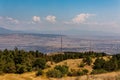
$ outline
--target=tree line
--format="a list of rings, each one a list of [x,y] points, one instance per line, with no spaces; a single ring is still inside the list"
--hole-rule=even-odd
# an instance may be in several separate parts
[[[15,50],[8,50],[6,49],[2,51],[1,49],[0,52],[0,73],[17,73],[22,74],[20,73],[29,72],[35,70],[37,70],[39,68],[43,69],[45,68],[46,60],[46,55],[38,51],[28,51],[28,52],[24,50],[18,50],[18,48],[13,49]]]
[[[36,75],[42,74],[41,71],[46,68],[47,68],[46,63],[47,61],[56,62],[56,63],[60,62],[64,60],[71,59],[78,59],[82,58],[83,60],[83,64],[80,65],[81,67],[85,65],[91,65],[92,63],[92,59],[95,58],[96,58],[94,63],[93,64],[93,70],[91,74],[94,74],[106,72],[115,71],[120,69],[120,54],[110,55],[107,54],[102,52],[95,52],[91,51],[87,52],[64,52],[64,54],[58,54],[48,55],[38,51],[39,50],[34,51],[30,51],[20,50],[17,48],[16,48],[13,50],[4,49],[6,50],[0,50],[0,74],[5,73],[14,73],[21,74],[25,72],[35,71],[39,71],[40,72]],[[49,71],[47,74],[48,75],[54,72],[56,75],[57,73],[58,72],[59,72],[59,74],[63,72],[62,70],[66,70],[65,71],[65,75],[68,69],[68,67],[64,66],[57,66],[55,69],[55,73],[54,70]],[[112,56],[107,60],[103,59],[104,56]],[[76,74],[75,72],[71,72],[70,74],[69,72],[69,75]],[[79,74],[84,74],[80,72],[79,72]],[[59,69],[61,72],[58,71]]]

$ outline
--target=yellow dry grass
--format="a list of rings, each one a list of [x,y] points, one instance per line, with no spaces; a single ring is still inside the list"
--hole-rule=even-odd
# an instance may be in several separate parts
[[[0,76],[0,80],[117,80],[116,77],[116,76],[120,76],[120,72],[114,72],[102,74],[94,75],[87,75],[83,76],[71,77],[55,78],[47,78],[43,76],[39,77],[37,77],[35,76],[35,72],[31,72],[29,73],[25,73],[21,75],[15,74],[8,74],[2,75]],[[118,80],[120,80],[119,78]]]
[[[86,69],[90,71],[92,70],[92,67],[87,65],[82,68],[79,67],[79,66],[82,61],[82,59],[67,59],[69,60],[65,60],[55,64],[55,63],[52,64],[54,65],[48,64],[52,67],[48,69],[54,68],[56,65],[67,65],[71,71],[71,69],[76,69],[76,70],[85,68]],[[45,71],[48,70],[47,68]],[[49,63],[50,63],[50,62],[49,61]]]

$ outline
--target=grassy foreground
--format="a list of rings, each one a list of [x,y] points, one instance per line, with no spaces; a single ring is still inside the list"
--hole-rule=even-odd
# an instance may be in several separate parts
[[[6,74],[0,75],[0,80],[120,80],[120,72],[119,71],[117,72],[113,72],[100,74],[94,75],[86,75],[82,76],[70,77],[66,76],[62,78],[47,78],[45,74],[41,75],[43,76],[38,76],[37,78],[36,74],[35,76],[36,72],[29,72],[21,74]],[[58,65],[62,65],[67,64],[69,67],[69,69],[76,69],[77,70],[79,68],[78,65],[82,60],[83,59],[67,59],[69,60],[65,60],[61,62],[55,64],[55,63],[52,64],[50,68],[44,69],[44,72],[48,71],[48,70],[53,68],[54,66]],[[84,68],[90,71],[92,71],[92,66],[90,66],[86,65],[85,67],[84,65]]]
[[[35,72],[28,72],[30,73],[26,73],[19,75],[21,74],[8,74],[0,75],[0,80],[120,80],[120,72],[114,72],[102,74],[94,75],[87,75],[74,77],[70,77],[56,78],[47,78],[44,76],[37,77],[35,76]]]
[[[44,54],[38,51],[29,51],[19,50],[16,48],[13,50],[8,50],[6,49],[2,51],[0,51],[0,80],[120,80],[120,71],[119,73],[120,67],[120,54],[110,55],[109,55],[105,53],[89,51],[90,52],[71,52],[57,53],[49,55],[48,54]]]

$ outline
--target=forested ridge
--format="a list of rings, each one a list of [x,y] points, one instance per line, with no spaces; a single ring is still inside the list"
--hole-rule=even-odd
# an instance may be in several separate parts
[[[97,74],[102,73],[114,71],[120,70],[120,54],[111,55],[105,54],[107,53],[88,51],[90,52],[64,52],[64,54],[57,54],[49,55],[42,53],[38,51],[30,51],[20,50],[17,48],[16,48],[13,50],[4,49],[6,50],[0,50],[0,74],[11,73],[21,74],[26,72],[37,71],[36,75],[38,76],[43,74],[43,70],[51,66],[45,64],[49,61],[56,63],[60,62],[64,60],[71,59],[82,59],[82,63],[79,64],[79,67],[84,67],[86,65],[92,66],[93,69],[91,73],[88,72],[90,71],[85,69],[84,69],[81,71],[75,72],[77,71],[69,71],[69,66],[65,65],[58,65],[53,68],[55,69],[48,70],[46,73],[47,76],[50,77],[62,77],[66,75],[69,76],[77,76],[89,74]],[[105,60],[104,57],[108,56],[108,60]],[[95,59],[95,61],[92,60]]]

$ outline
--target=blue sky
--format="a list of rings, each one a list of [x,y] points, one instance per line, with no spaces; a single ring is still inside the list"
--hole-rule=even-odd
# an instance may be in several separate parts
[[[77,31],[99,31],[116,33],[120,33],[120,0],[0,0],[0,27],[3,27],[8,29],[15,30],[31,32],[40,32],[38,33],[45,32],[56,32],[54,33],[65,31],[67,35],[67,32],[74,33]]]

